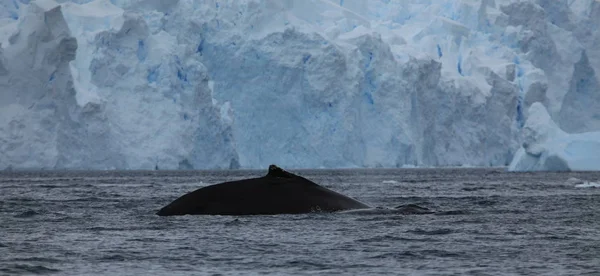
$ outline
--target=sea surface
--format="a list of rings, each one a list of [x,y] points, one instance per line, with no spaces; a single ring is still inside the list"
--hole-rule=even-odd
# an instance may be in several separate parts
[[[573,177],[583,180],[600,182],[600,173],[509,173],[501,169],[425,169],[291,170],[320,184],[374,206],[390,207],[412,203],[435,210],[435,214],[409,215],[377,213],[315,213],[299,215],[250,216],[202,216],[158,217],[154,212],[179,196],[200,187],[225,181],[265,175],[267,170],[242,171],[202,171],[0,172],[0,275],[54,274],[59,275],[236,275],[263,274],[292,275],[306,274],[337,275],[600,275],[600,188],[578,187],[566,180]]]

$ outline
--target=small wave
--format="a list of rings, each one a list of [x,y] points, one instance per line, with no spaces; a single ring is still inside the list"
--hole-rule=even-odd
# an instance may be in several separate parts
[[[395,184],[399,183],[398,181],[394,180],[384,180],[383,179],[382,184]]]
[[[454,252],[443,250],[437,250],[433,249],[435,250],[427,250],[419,251],[418,253],[424,256],[444,257],[457,257],[461,255],[459,254]]]
[[[242,261],[245,259],[242,257],[234,257],[220,256],[216,256],[214,257],[209,257],[205,259],[205,260],[213,262],[233,262]]]
[[[499,202],[492,200],[478,200],[480,201],[476,201],[475,204],[483,206],[492,206],[497,204]]]
[[[37,187],[35,188],[54,189],[66,189],[76,187],[82,187],[82,185],[78,183],[66,184],[56,183],[58,184],[35,184],[33,185]]]
[[[469,217],[468,218],[459,220],[452,221],[451,224],[457,225],[468,224],[483,224],[487,222],[487,220],[479,218],[475,218]]]
[[[291,261],[287,262],[287,265],[290,265],[296,267],[305,268],[309,268],[313,269],[317,268],[320,269],[329,268],[329,266],[328,265],[323,263],[319,263],[301,260],[297,261]]]
[[[408,205],[403,205],[392,208],[379,207],[373,208],[357,209],[340,211],[339,213],[347,214],[370,215],[398,214],[401,215],[417,215],[430,214],[435,213],[427,208],[422,207],[414,204],[406,204]]]
[[[16,258],[12,259],[12,261],[19,262],[38,262],[55,263],[59,263],[60,261],[60,260],[52,258],[42,257],[29,257],[25,258]]]
[[[376,215],[387,214],[391,213],[391,209],[385,208],[367,208],[363,209],[355,209],[339,211],[338,213],[345,214],[350,214],[369,215]]]
[[[181,246],[176,248],[177,251],[197,251],[198,249],[194,247],[190,246]]]
[[[526,211],[517,209],[499,209],[495,210],[490,210],[489,213],[492,214],[523,214],[527,213]]]
[[[9,197],[11,198],[6,198],[5,201],[12,201],[20,203],[32,202],[36,202],[40,200],[37,199],[32,197]]]
[[[373,259],[386,259],[390,258],[395,259],[414,259],[421,258],[421,256],[411,251],[404,251],[400,252],[394,252],[379,254],[368,258]]]
[[[396,216],[391,216],[388,214],[383,214],[385,215],[369,216],[364,216],[358,217],[354,220],[360,222],[379,222],[396,221],[400,219],[402,219],[402,217]]]
[[[471,212],[466,210],[451,210],[447,211],[443,211],[435,213],[435,215],[445,216],[462,215],[467,215],[471,214]]]
[[[419,250],[417,251],[410,251],[394,252],[386,253],[370,257],[372,259],[384,259],[388,258],[399,259],[411,259],[415,258],[422,259],[428,257],[457,257],[461,254],[444,250]]]
[[[244,223],[239,219],[237,218],[235,219],[234,220],[225,222],[224,225],[229,226],[231,226],[240,225]]]
[[[489,187],[463,187],[462,190],[465,191],[470,192],[484,190],[492,190],[495,188]]]
[[[116,250],[112,250],[110,251],[104,252],[104,254],[98,258],[102,261],[115,262],[134,261],[137,260],[147,260],[148,256],[141,252],[136,252],[132,251],[126,252],[121,252]]]
[[[398,206],[393,209],[395,213],[400,214],[408,215],[411,214],[430,214],[434,213],[434,212],[427,208],[414,204],[405,204],[407,205],[402,205]]]
[[[110,187],[117,187],[121,188],[126,187],[131,187],[146,188],[150,188],[154,186],[152,184],[142,183],[96,183],[90,186],[95,187],[103,187],[101,188]]]
[[[93,202],[102,201],[105,199],[98,197],[92,196],[90,197],[84,197],[68,199],[60,200],[63,202]]]
[[[421,235],[447,235],[456,232],[451,229],[446,228],[442,228],[440,229],[429,230],[419,229],[412,230],[406,231],[409,233]]]
[[[15,218],[27,218],[35,216],[39,214],[39,213],[32,210],[29,210],[18,214],[13,217]]]
[[[168,241],[157,239],[159,238],[147,237],[144,237],[140,238],[135,238],[127,239],[127,241],[136,242],[146,242],[159,243],[164,242],[164,243],[168,242]],[[151,230],[150,228],[149,230]]]
[[[363,242],[367,243],[372,242],[385,242],[396,241],[415,242],[413,241],[421,242],[425,242],[434,241],[433,239],[429,238],[411,238],[395,236],[387,234],[385,235],[380,235],[372,237],[367,238],[357,239],[356,242]]]
[[[120,254],[113,254],[111,255],[106,255],[101,257],[100,260],[107,261],[125,261],[129,259],[125,256]]]
[[[434,182],[437,180],[421,179],[406,179],[401,182],[409,183],[413,183],[411,184],[417,183],[421,183]]]
[[[128,229],[124,228],[108,227],[99,226],[95,226],[93,227],[87,228],[87,230],[92,231],[124,231]]]
[[[472,239],[477,240],[489,242],[489,241],[500,242],[505,242],[512,241],[513,239],[508,237],[502,236],[473,236]],[[477,231],[473,233],[475,234],[484,235],[490,235],[487,233]]]
[[[39,265],[13,264],[15,265],[9,265],[8,267],[2,268],[1,267],[0,272],[4,272],[8,274],[21,274],[25,275],[34,274],[47,274],[56,273],[60,272],[60,270],[47,267]]]
[[[567,236],[565,236],[549,235],[547,236],[543,236],[542,239],[544,240],[548,240],[552,241],[557,240],[568,240],[571,238]]]

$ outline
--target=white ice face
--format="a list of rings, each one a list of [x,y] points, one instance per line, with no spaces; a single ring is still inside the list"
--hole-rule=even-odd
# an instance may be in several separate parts
[[[600,131],[600,86],[597,73],[600,67],[600,43],[600,2],[592,0],[559,1],[465,0],[372,0],[183,0],[175,1],[141,0],[52,1],[0,0],[0,168],[90,168],[95,169],[264,168],[270,164],[301,168],[435,166],[504,166],[549,150],[547,142],[564,134]],[[538,101],[558,131],[549,131],[542,141],[523,126],[534,125],[527,110]],[[584,154],[590,143],[579,144],[575,153]]]

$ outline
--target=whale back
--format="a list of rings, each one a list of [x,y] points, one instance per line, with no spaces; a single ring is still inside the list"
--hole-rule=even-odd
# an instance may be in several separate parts
[[[160,210],[156,213],[161,216],[194,214],[219,215],[261,215],[284,214],[297,214],[321,211],[326,212],[354,209],[369,208],[369,206],[358,201],[321,186],[305,178],[288,172],[274,165],[270,165],[268,174],[262,177],[226,182],[201,188],[182,196]]]

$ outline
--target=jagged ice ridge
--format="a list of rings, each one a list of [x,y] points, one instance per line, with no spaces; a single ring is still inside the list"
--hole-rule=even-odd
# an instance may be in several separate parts
[[[600,161],[587,157],[600,156],[596,132],[600,131],[600,47],[600,1],[590,0],[556,1],[464,0],[460,1],[272,0],[242,0],[174,1],[140,0],[52,1],[0,0],[0,168],[147,169],[260,168],[272,163],[299,168],[435,166],[507,166],[513,170],[559,170],[600,169]],[[577,151],[566,150],[555,141],[577,141]]]

